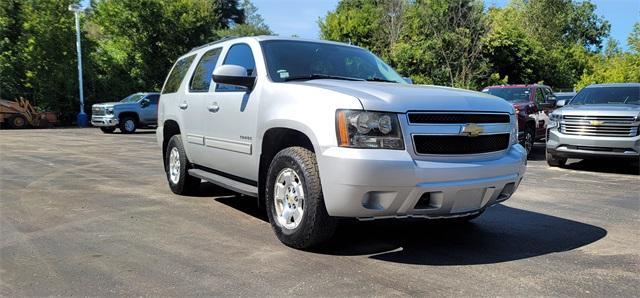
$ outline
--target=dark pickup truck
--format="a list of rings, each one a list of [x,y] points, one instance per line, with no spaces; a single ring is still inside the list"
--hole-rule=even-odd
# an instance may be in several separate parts
[[[549,115],[555,107],[556,103],[556,97],[550,87],[545,85],[531,84],[532,85],[503,85],[486,87],[482,92],[500,97],[513,104],[518,119],[519,131],[519,140],[529,154],[534,142],[545,138],[547,125],[549,121]]]

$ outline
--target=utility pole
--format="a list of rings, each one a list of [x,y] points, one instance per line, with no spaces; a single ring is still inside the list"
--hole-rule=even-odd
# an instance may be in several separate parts
[[[81,50],[80,27],[80,12],[83,10],[81,6],[77,4],[73,4],[68,7],[69,11],[73,11],[75,16],[76,36],[77,59],[78,69],[79,97],[80,101],[80,111],[77,117],[77,123],[79,127],[84,127],[88,126],[88,117],[84,110],[84,104],[83,83],[82,60]]]

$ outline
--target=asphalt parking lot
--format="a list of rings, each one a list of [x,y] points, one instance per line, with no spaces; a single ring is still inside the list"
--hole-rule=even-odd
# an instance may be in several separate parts
[[[160,154],[153,131],[142,131],[133,135],[104,135],[97,129],[54,129],[50,130],[0,130],[0,296],[72,296],[151,295],[174,296],[212,295],[217,296],[423,296],[427,295],[494,296],[637,296],[640,291],[640,180],[638,165],[632,162],[610,161],[589,162],[573,160],[563,169],[546,167],[541,144],[537,144],[524,181],[517,193],[506,203],[492,208],[471,224],[456,226],[424,221],[406,221],[343,222],[334,240],[327,246],[310,253],[285,247],[274,236],[264,214],[255,207],[253,199],[218,190],[210,184],[203,184],[200,195],[195,197],[180,197],[171,193],[165,180]]]

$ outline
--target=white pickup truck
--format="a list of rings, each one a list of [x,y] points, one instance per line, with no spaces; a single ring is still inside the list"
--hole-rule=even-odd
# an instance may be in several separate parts
[[[277,236],[285,244],[299,249],[314,246],[328,239],[334,232],[339,217],[349,217],[363,220],[410,217],[472,219],[489,207],[510,198],[521,181],[526,168],[526,151],[518,142],[518,126],[512,105],[497,97],[477,92],[444,87],[411,85],[380,59],[365,49],[340,43],[292,38],[260,36],[226,39],[199,47],[179,58],[166,79],[160,98],[157,139],[162,148],[167,179],[171,190],[178,195],[196,192],[202,179],[256,198],[266,207],[270,222]]]

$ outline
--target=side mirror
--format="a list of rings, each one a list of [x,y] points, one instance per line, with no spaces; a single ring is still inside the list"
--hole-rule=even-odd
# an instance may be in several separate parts
[[[140,106],[144,108],[145,107],[149,106],[150,104],[150,100],[147,98],[143,99],[142,99],[140,103]]]
[[[255,77],[249,76],[247,74],[247,69],[241,66],[228,64],[229,65],[223,65],[215,69],[213,73],[213,81],[217,83],[247,87],[250,91],[254,87],[255,81]]]
[[[556,103],[556,107],[562,107],[566,105],[566,100],[562,99],[561,100],[557,100]]]
[[[409,77],[404,77],[402,78],[406,81],[405,82],[409,84],[413,84],[413,82],[411,78]]]

